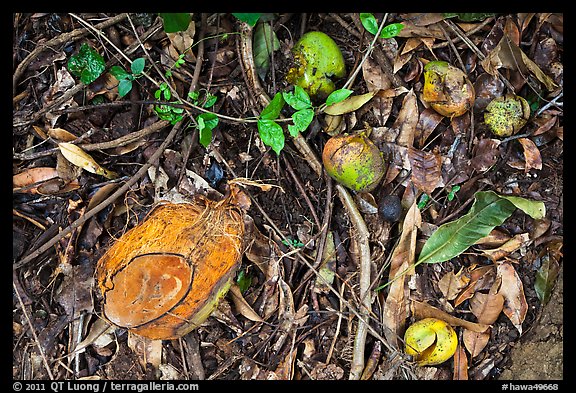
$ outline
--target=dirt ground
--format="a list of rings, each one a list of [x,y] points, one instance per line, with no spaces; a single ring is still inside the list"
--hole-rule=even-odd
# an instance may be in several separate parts
[[[348,379],[395,380],[564,380],[563,286],[563,14],[543,13],[489,14],[465,21],[435,13],[374,14],[376,20],[404,24],[397,36],[375,40],[365,28],[358,13],[262,14],[257,33],[230,13],[193,13],[186,32],[165,33],[164,18],[156,14],[58,13],[21,13],[13,15],[13,379],[180,380],[343,380]],[[160,200],[176,196],[189,202],[200,200],[210,213],[228,206],[246,222],[241,255],[234,263],[231,288],[208,319],[183,337],[153,340],[106,321],[98,261],[123,234],[146,221]],[[275,119],[285,142],[277,155],[278,143],[257,125],[272,96],[296,91],[286,77],[295,62],[291,49],[305,31],[324,31],[340,47],[347,74],[334,83],[353,91],[346,110],[331,118],[315,101],[313,121],[294,137],[291,127],[296,109],[285,103]],[[372,190],[362,193],[342,186],[323,169],[322,151],[332,134],[354,134],[365,133],[385,160],[384,173]],[[506,213],[491,232],[446,261],[421,264],[410,270],[435,230],[466,215],[478,199],[495,194]],[[434,60],[446,61],[463,71],[474,88],[474,103],[461,116],[443,116],[423,98],[425,65]],[[449,322],[458,337],[457,354],[440,364],[421,366],[404,353],[403,334],[409,325],[429,315]],[[526,122],[509,137],[495,136],[484,119],[488,102],[512,92],[528,101],[521,114]],[[70,70],[70,59],[89,47],[103,57],[102,74],[88,84]],[[133,60],[143,58],[145,75],[136,72],[127,95],[119,95],[120,81],[111,73],[115,65],[129,71]],[[262,30],[279,39],[266,68],[255,67],[254,52],[264,48]],[[390,220],[381,207],[390,194],[399,198],[398,215]],[[514,209],[505,197],[519,197],[528,204]],[[218,243],[210,236],[225,230],[220,226],[200,237]],[[206,122],[218,120],[206,143]],[[184,255],[171,249],[144,255]],[[231,192],[240,178],[244,195]],[[71,157],[69,143],[82,149]],[[448,85],[442,95],[459,91]]]

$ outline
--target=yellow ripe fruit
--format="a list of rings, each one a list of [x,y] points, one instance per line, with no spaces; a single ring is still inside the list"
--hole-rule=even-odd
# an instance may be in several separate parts
[[[457,117],[462,115],[473,106],[475,98],[475,92],[472,84],[463,71],[443,61],[430,61],[424,68],[424,83],[422,95],[422,99],[428,103],[435,111],[444,116],[449,117]]]
[[[518,132],[528,121],[530,114],[530,107],[527,101],[522,97],[511,94],[506,94],[505,96],[497,97],[488,104],[485,110],[484,116],[484,120],[495,136],[502,137],[508,137]]]
[[[440,319],[432,318],[425,318],[409,326],[405,333],[404,339],[405,341],[405,353],[414,357],[419,366],[429,366],[441,364],[453,356],[457,348],[458,341],[457,336],[453,328],[448,324]]]

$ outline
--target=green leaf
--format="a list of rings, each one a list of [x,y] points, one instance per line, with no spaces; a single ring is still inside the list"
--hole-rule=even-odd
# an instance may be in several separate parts
[[[362,24],[367,31],[374,35],[378,32],[378,24],[376,19],[372,13],[360,13],[359,16]]]
[[[499,195],[500,197],[508,200],[518,208],[535,219],[541,219],[545,217],[546,211],[544,203],[540,201],[535,201],[526,199],[521,197],[511,196],[507,196]]]
[[[191,16],[190,13],[160,13],[159,15],[161,16],[164,22],[164,31],[167,33],[174,33],[180,31],[185,31],[188,27],[191,20]]]
[[[355,111],[361,107],[371,99],[375,96],[378,91],[376,90],[371,92],[360,95],[355,96],[351,96],[342,101],[336,103],[326,107],[327,108],[323,111],[327,114],[334,115],[339,115]]]
[[[245,271],[246,270],[240,270],[237,277],[236,282],[239,288],[241,293],[243,293],[250,287],[252,279]]]
[[[127,79],[128,79],[129,73],[123,68],[119,66],[112,66],[110,70],[110,74],[118,80]]]
[[[542,262],[540,269],[538,269],[534,286],[537,296],[543,306],[550,300],[551,294],[559,272],[560,267],[557,261],[546,252],[541,258]]]
[[[271,53],[279,49],[280,45],[278,38],[272,28],[270,23],[259,22],[256,26],[253,39],[253,52],[256,69],[260,78],[264,79],[269,68]]]
[[[429,195],[424,193],[425,194],[422,194],[418,203],[418,205],[417,205],[420,210],[424,209],[424,208],[429,200],[430,199]]]
[[[326,101],[326,105],[329,106],[342,101],[352,94],[353,92],[352,90],[346,89],[339,89],[334,91],[327,97]]]
[[[513,213],[516,207],[509,201],[492,192],[477,192],[475,195],[475,201],[469,212],[457,220],[441,225],[430,237],[424,245],[420,254],[417,264],[424,262],[429,263],[435,263],[447,261],[459,255],[481,238],[488,235],[492,229],[501,224]]]
[[[435,263],[447,261],[459,255],[481,238],[488,235],[492,229],[500,225],[518,208],[535,218],[542,218],[545,214],[545,209],[542,202],[529,200],[521,197],[505,196],[499,195],[492,191],[483,191],[475,193],[475,201],[469,212],[457,220],[442,225],[431,235],[422,248],[417,264],[424,262],[429,263]]]
[[[238,19],[246,23],[252,27],[254,27],[256,24],[261,15],[261,13],[231,13]]]
[[[205,108],[209,108],[213,106],[216,102],[218,97],[209,93],[207,93],[206,101],[203,106]]]
[[[134,75],[138,75],[142,73],[144,69],[145,65],[145,59],[143,58],[138,58],[134,60],[131,65],[131,70]]]
[[[128,79],[121,79],[119,83],[118,88],[118,92],[120,97],[124,97],[125,95],[129,93],[132,88],[132,81]]]
[[[285,139],[283,131],[281,126],[273,120],[258,120],[257,125],[260,137],[262,141],[265,145],[269,146],[279,155],[282,150],[284,146]]]
[[[451,201],[454,199],[456,192],[458,192],[460,190],[460,186],[456,185],[456,186],[451,187],[451,189],[447,196],[447,198],[450,202]]]
[[[284,101],[282,93],[278,92],[266,107],[262,111],[260,115],[260,119],[265,120],[273,120],[277,119],[284,105]]]
[[[294,110],[300,110],[310,108],[312,107],[312,103],[310,98],[307,92],[300,86],[296,85],[294,88],[294,92],[283,92],[282,95],[287,104],[291,106]]]
[[[102,56],[97,52],[85,43],[83,43],[78,54],[71,56],[68,62],[68,68],[71,73],[79,77],[82,83],[89,84],[98,78],[105,70],[105,62]]]
[[[314,112],[313,109],[307,108],[308,109],[303,109],[296,112],[292,116],[292,118],[295,126],[298,131],[302,132],[306,130],[312,121],[314,116]],[[290,134],[295,137],[295,136],[291,130]]]
[[[395,23],[388,25],[383,28],[380,35],[380,38],[391,38],[397,36],[404,27],[405,26],[401,23]]]

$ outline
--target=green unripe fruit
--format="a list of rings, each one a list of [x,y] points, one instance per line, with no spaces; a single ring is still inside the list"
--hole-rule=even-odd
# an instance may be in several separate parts
[[[340,135],[330,138],[327,142],[323,150],[322,159],[325,169],[330,176],[341,184],[357,192],[369,192],[375,189],[385,173],[385,163],[382,154],[375,144],[364,133],[350,135]]]
[[[294,67],[289,70],[286,78],[289,83],[302,87],[315,102],[323,102],[335,89],[333,78],[340,78],[344,77],[346,72],[344,60],[340,49],[333,39],[323,32],[317,31],[305,33],[294,46],[292,50],[294,57]]]

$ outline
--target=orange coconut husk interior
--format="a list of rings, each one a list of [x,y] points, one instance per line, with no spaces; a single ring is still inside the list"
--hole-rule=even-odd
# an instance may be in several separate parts
[[[193,203],[167,203],[157,205],[142,222],[117,239],[100,259],[96,269],[97,282],[103,298],[103,313],[105,318],[113,324],[130,330],[140,335],[153,339],[174,339],[182,336],[200,325],[211,313],[228,290],[238,267],[243,253],[245,228],[243,211],[228,198],[216,203],[200,196]]]

